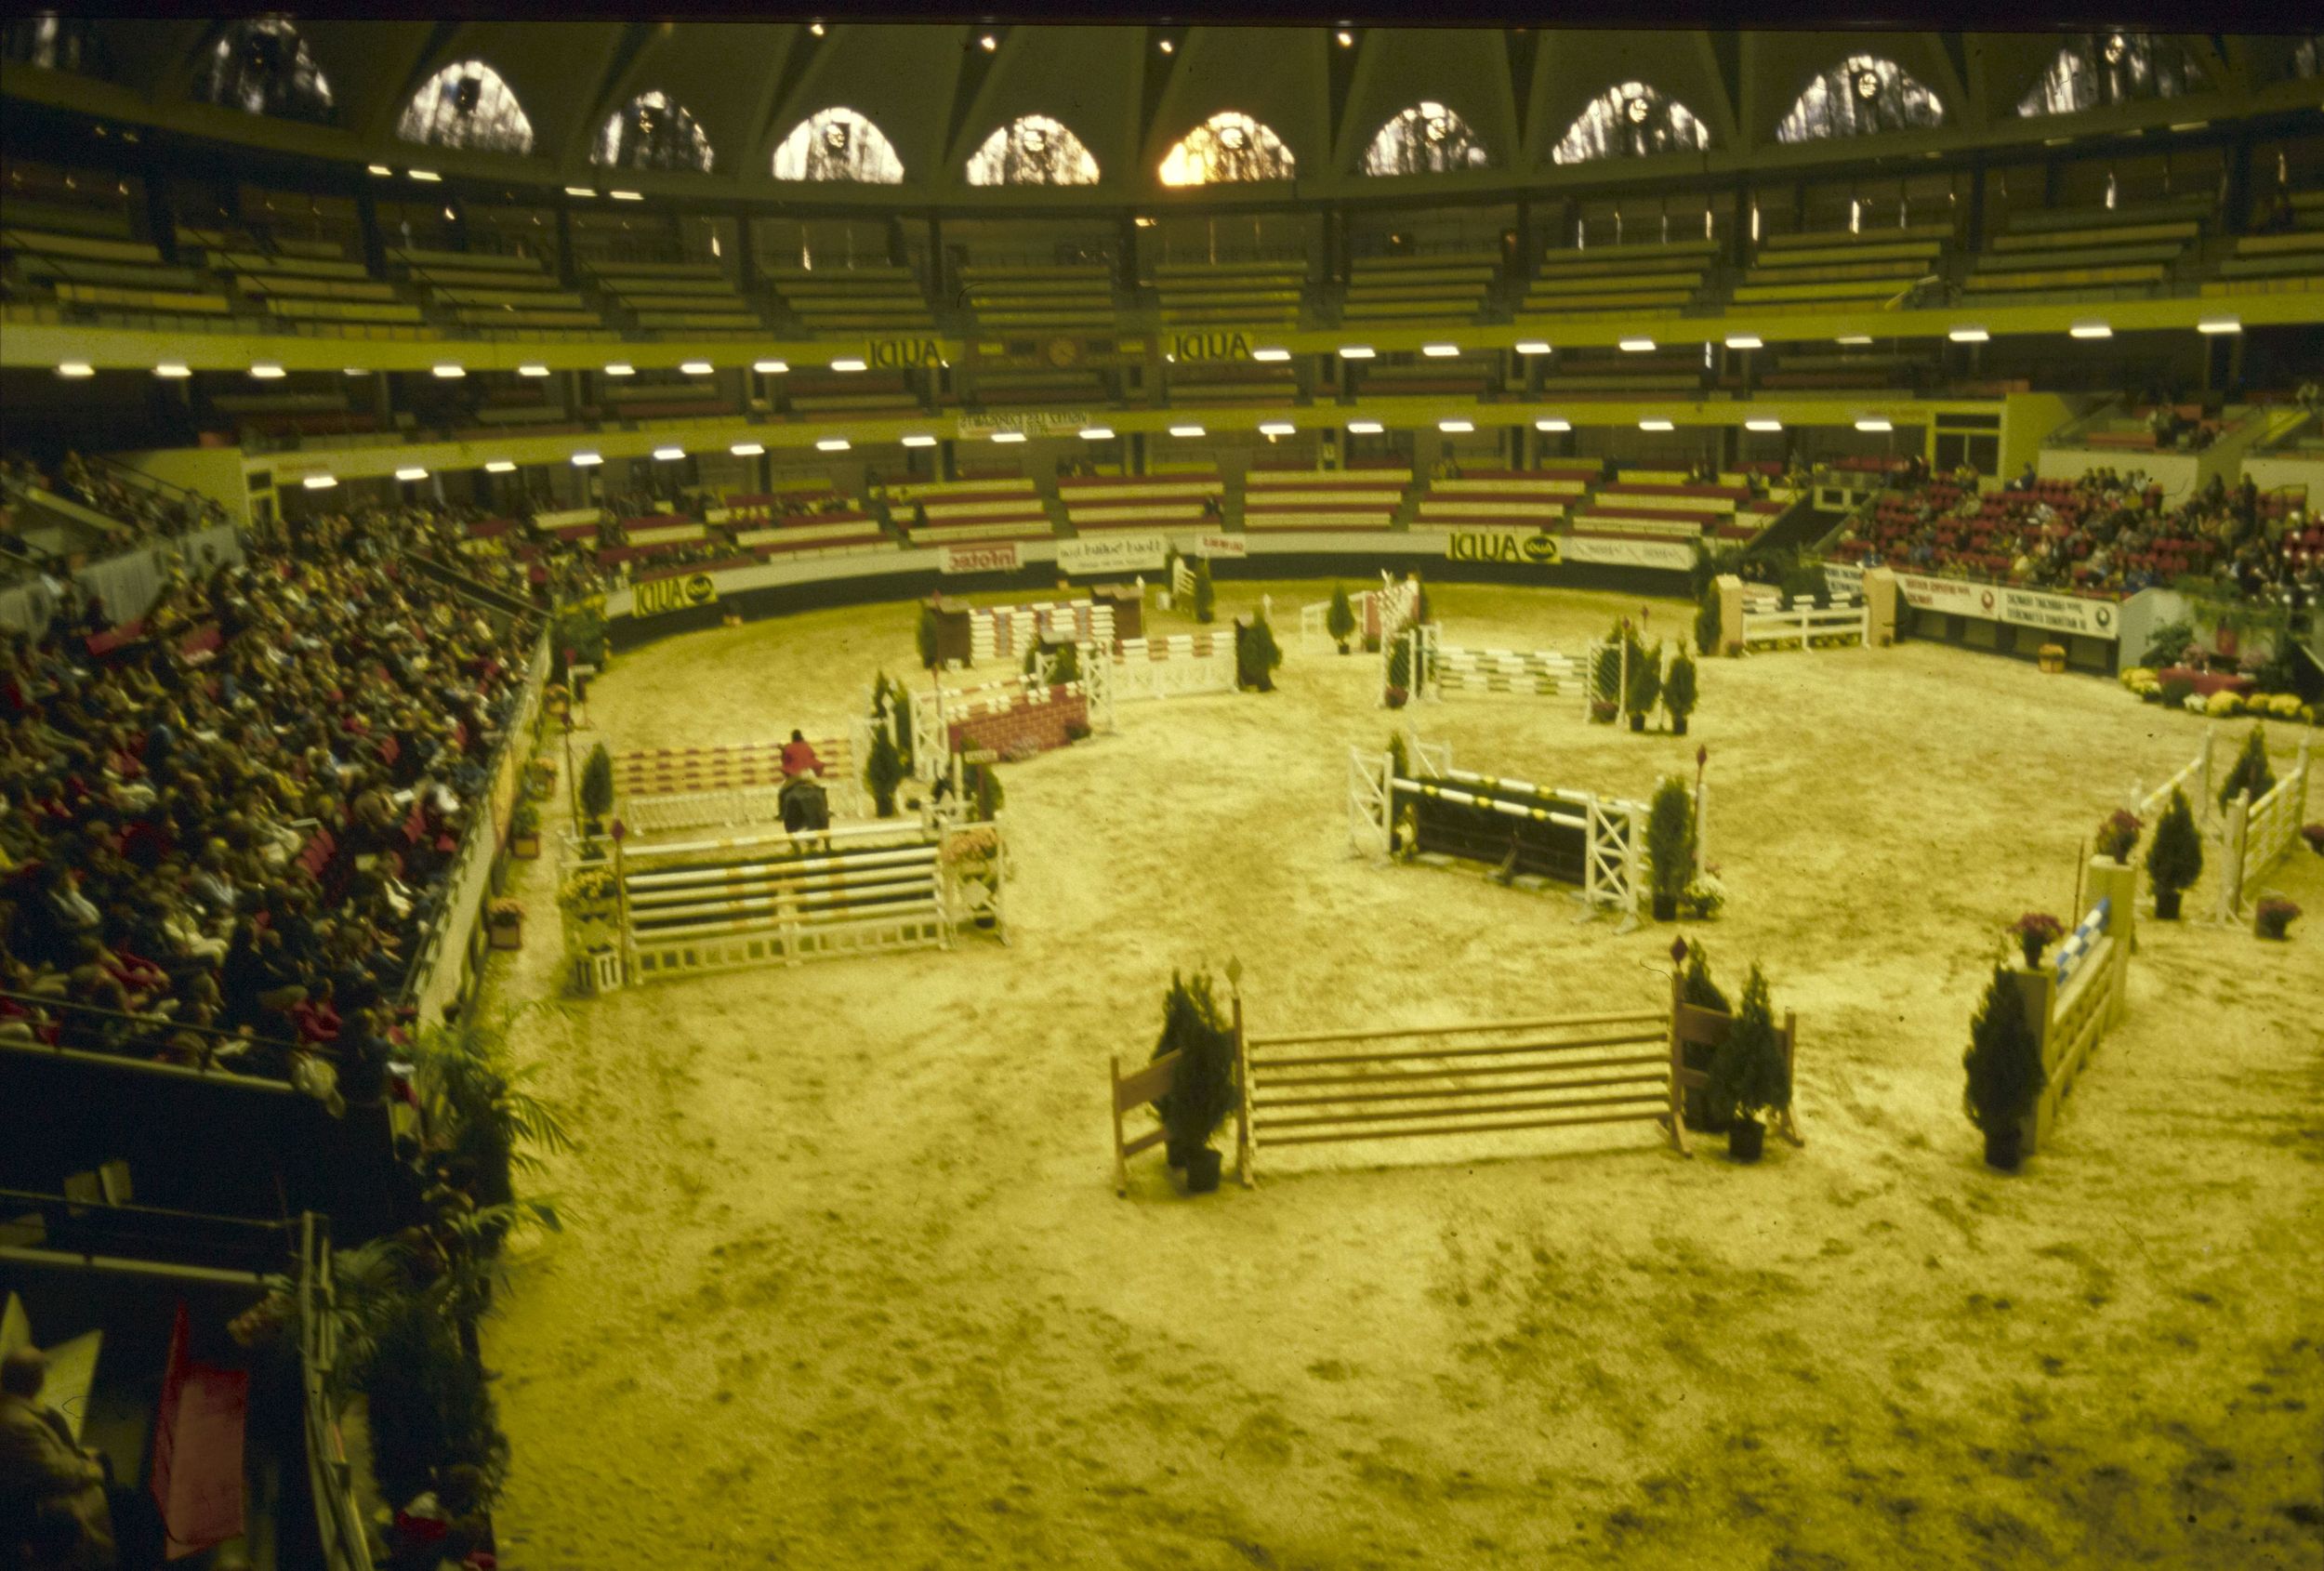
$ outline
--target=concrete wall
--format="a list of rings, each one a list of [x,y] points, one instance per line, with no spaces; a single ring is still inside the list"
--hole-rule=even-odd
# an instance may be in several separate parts
[[[112,455],[118,461],[167,482],[198,493],[219,504],[234,525],[246,527],[250,521],[245,456],[238,447],[194,447],[118,453]]]

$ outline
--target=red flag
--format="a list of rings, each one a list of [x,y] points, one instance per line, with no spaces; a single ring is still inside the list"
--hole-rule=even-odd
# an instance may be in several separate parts
[[[157,1417],[151,1490],[167,1530],[167,1559],[176,1561],[242,1535],[244,1530],[244,1445],[248,1394],[248,1373],[196,1363],[190,1356],[190,1317],[185,1302],[178,1304]]]

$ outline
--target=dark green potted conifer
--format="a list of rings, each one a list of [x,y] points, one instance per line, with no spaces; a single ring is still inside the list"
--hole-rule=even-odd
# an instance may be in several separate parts
[[[1759,966],[1753,964],[1727,1037],[1714,1057],[1707,1090],[1714,1115],[1729,1121],[1729,1155],[1738,1163],[1757,1162],[1763,1154],[1764,1129],[1760,1116],[1789,1109],[1791,1094],[1789,1074],[1773,1016],[1767,984]]]
[[[1633,637],[1629,641],[1628,684],[1624,703],[1632,733],[1644,733],[1647,717],[1659,700],[1661,691],[1661,645],[1658,641],[1649,649]]]
[[[2038,1104],[2044,1075],[2038,1043],[2027,1019],[2022,992],[2009,969],[1997,966],[1972,1026],[1972,1042],[1963,1059],[1966,1075],[1964,1107],[1970,1118],[1984,1135],[1986,1161],[1999,1170],[2014,1171],[2022,1162],[2024,1125]]]
[[[1672,734],[1678,736],[1687,735],[1689,718],[1697,702],[1697,669],[1693,656],[1681,646],[1674,653],[1664,679],[1661,703],[1670,718]]]
[[[2178,920],[2183,893],[2199,878],[2204,865],[2202,840],[2184,792],[2174,787],[2170,803],[2159,819],[2148,846],[2146,865],[2154,892],[2155,915],[2158,920]]]
[[[1645,837],[1652,893],[1652,914],[1656,921],[1676,920],[1678,898],[1693,876],[1696,846],[1693,799],[1683,777],[1670,776],[1658,787],[1651,804]]]
[[[1732,1013],[1730,1002],[1710,975],[1705,947],[1698,943],[1691,945],[1681,986],[1682,1001],[1688,1005],[1724,1015]],[[1683,1116],[1688,1128],[1710,1133],[1724,1133],[1728,1128],[1727,1121],[1713,1108],[1707,1086],[1695,1086],[1685,1090]],[[1715,1060],[1715,1050],[1696,1041],[1684,1044],[1684,1068],[1708,1074]]]
[[[1196,557],[1194,568],[1193,612],[1196,621],[1201,624],[1210,624],[1215,618],[1215,594],[1208,558]]]
[[[1209,974],[1198,971],[1187,979],[1175,972],[1165,1003],[1165,1023],[1154,1057],[1180,1053],[1170,1089],[1155,1102],[1166,1130],[1166,1148],[1170,1167],[1184,1169],[1188,1193],[1206,1194],[1217,1189],[1221,1160],[1208,1142],[1239,1102],[1234,1036],[1230,1020],[1217,1000]]]
[[[2267,757],[2263,725],[2255,723],[2221,788],[2217,804],[2224,812],[2241,793],[2247,792],[2255,803],[2271,789],[2276,781]]]
[[[1344,586],[1336,585],[1326,620],[1326,631],[1334,640],[1341,656],[1350,653],[1350,640],[1357,626],[1353,605]]]

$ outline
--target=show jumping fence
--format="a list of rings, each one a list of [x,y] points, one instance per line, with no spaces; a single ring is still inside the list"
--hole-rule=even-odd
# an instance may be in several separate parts
[[[2305,813],[2311,759],[2310,739],[2303,736],[2293,767],[2256,801],[2245,791],[2228,805],[2223,821],[2222,838],[2226,853],[2225,872],[2219,885],[2217,917],[2224,921],[2238,920],[2257,896],[2260,883],[2293,846]]]
[[[888,950],[951,946],[956,930],[971,924],[990,928],[1006,942],[1000,892],[1006,869],[999,825],[936,825],[916,822],[867,825],[797,835],[772,834],[634,848],[616,845],[613,863],[626,973],[633,983],[689,972]]]
[[[1115,606],[1103,601],[1081,601],[965,608],[969,633],[969,665],[979,665],[1004,658],[1020,658],[1036,642],[1097,643],[1111,648],[1116,636]]]
[[[1832,596],[1821,606],[1809,597],[1795,598],[1788,607],[1781,594],[1772,589],[1757,590],[1747,587],[1742,603],[1740,642],[1746,653],[1757,649],[1868,647],[1872,646],[1870,607],[1860,596]]]
[[[1450,748],[1412,739],[1406,746],[1409,779],[1393,774],[1393,754],[1349,750],[1347,806],[1351,845],[1359,854],[1393,855],[1401,849],[1419,855],[1442,856],[1496,866],[1509,882],[1538,879],[1577,885],[1586,921],[1604,909],[1618,914],[1623,933],[1637,926],[1643,886],[1644,836],[1649,811],[1640,803],[1453,769]],[[1698,786],[1697,865],[1702,856],[1700,790]]]
[[[1569,656],[1554,650],[1515,651],[1443,646],[1437,625],[1414,626],[1406,630],[1413,695],[1440,702],[1446,692],[1511,693],[1550,696],[1574,692],[1579,682],[1581,667]]]
[[[1232,632],[1207,632],[1155,639],[1123,640],[1109,662],[1112,700],[1118,702],[1236,692],[1235,646]],[[1092,646],[1079,652],[1086,670],[1102,658]]]
[[[771,742],[695,748],[626,751],[613,755],[616,798],[615,815],[629,831],[647,835],[781,822],[782,744]],[[869,751],[868,721],[859,721],[852,736],[826,736],[809,739],[825,769],[818,778],[827,791],[835,816],[865,817],[869,809],[862,786],[863,763]]]
[[[1382,588],[1362,590],[1350,597],[1356,625],[1350,638],[1360,647],[1383,644],[1409,616],[1417,595],[1408,580],[1393,580],[1384,572]],[[1337,648],[1327,628],[1331,602],[1326,600],[1301,607],[1300,637],[1301,653],[1314,653]]]
[[[2049,965],[2032,969],[2015,963],[2010,968],[2020,992],[2027,1023],[2039,1044],[2044,1079],[2038,1102],[2022,1125],[2022,1150],[2028,1155],[2048,1141],[2063,1102],[2106,1031],[2126,1018],[2129,959],[2134,946],[2136,879],[2133,870],[2103,856],[2091,861],[2087,879],[2093,902]]]
[[[1707,1083],[1707,1072],[1686,1066],[1690,1057],[1706,1063],[1733,1029],[1732,1016],[1684,1004],[1675,974],[1668,1008],[1531,1019],[1261,1035],[1248,1031],[1239,991],[1232,1007],[1237,1087],[1236,1171],[1244,1188],[1256,1187],[1261,1150],[1418,1138],[1497,1136],[1569,1128],[1634,1123],[1655,1125],[1672,1150],[1692,1155],[1684,1113],[1685,1095]],[[1110,1076],[1116,1193],[1128,1193],[1128,1158],[1164,1142],[1160,1129],[1129,1138],[1125,1118],[1171,1090],[1180,1056],[1172,1052],[1125,1076],[1116,1056]],[[1793,1082],[1797,1018],[1787,1014],[1778,1033],[1788,1085]],[[1804,1144],[1789,1106],[1773,1118],[1776,1131],[1794,1145]]]

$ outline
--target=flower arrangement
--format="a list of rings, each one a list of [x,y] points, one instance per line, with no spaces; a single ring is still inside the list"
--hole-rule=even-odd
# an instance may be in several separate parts
[[[570,906],[585,906],[612,903],[615,897],[614,878],[610,868],[601,865],[582,867],[567,878],[561,891],[561,902]]]
[[[2309,846],[2311,850],[2319,855],[2324,855],[2324,822],[2304,825],[2300,832],[2303,838]]]
[[[487,905],[488,918],[496,925],[504,925],[521,920],[524,914],[524,907],[519,900],[505,897],[493,899]]]
[[[2277,896],[2261,898],[2255,908],[2255,932],[2264,939],[2281,941],[2287,938],[2289,924],[2303,914],[2302,908],[2291,900]]]
[[[1679,896],[1679,909],[1682,919],[1707,920],[1715,917],[1726,902],[1727,894],[1715,865],[1707,865],[1701,873],[1690,881]]]
[[[2009,929],[2019,943],[2027,969],[2039,967],[2043,950],[2065,934],[2066,929],[2056,917],[2044,913],[2034,912],[2022,915]]]
[[[2127,865],[2130,853],[2136,844],[2144,824],[2138,817],[2126,810],[2116,810],[2101,823],[2095,839],[2098,853],[2111,857],[2119,865]]]
[[[997,831],[987,825],[968,829],[945,838],[940,853],[947,866],[988,861],[997,852],[999,843]]]

